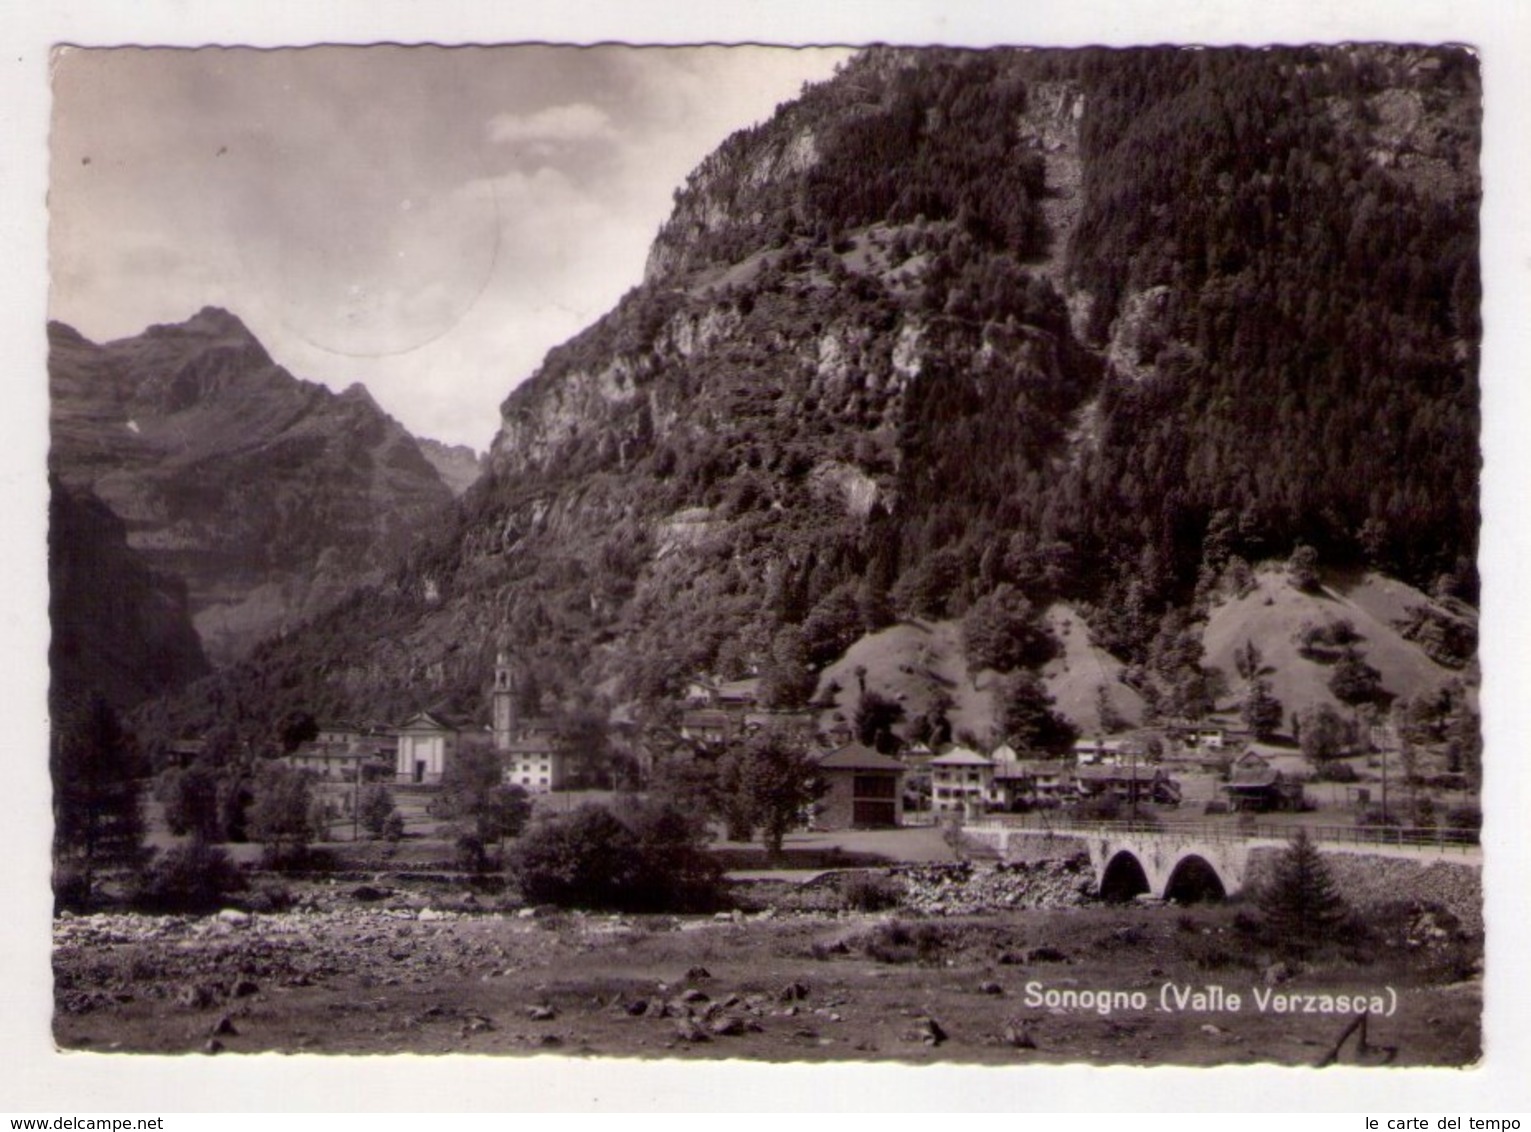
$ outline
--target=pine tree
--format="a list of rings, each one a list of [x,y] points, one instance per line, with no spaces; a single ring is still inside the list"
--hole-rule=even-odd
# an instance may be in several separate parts
[[[123,729],[114,710],[104,698],[96,694],[85,704],[65,708],[53,741],[51,767],[53,783],[54,853],[55,866],[78,869],[79,895],[88,903],[100,868],[135,868],[143,864],[143,824],[138,761],[133,737]]]
[[[1243,702],[1241,713],[1244,722],[1258,740],[1268,740],[1275,734],[1280,725],[1284,713],[1282,704],[1273,694],[1269,681],[1257,678],[1251,685]]]
[[[1348,913],[1348,907],[1338,891],[1318,848],[1300,827],[1277,860],[1274,874],[1262,888],[1259,897],[1259,906],[1268,928],[1282,946],[1295,952],[1306,951],[1319,943],[1342,922]]]

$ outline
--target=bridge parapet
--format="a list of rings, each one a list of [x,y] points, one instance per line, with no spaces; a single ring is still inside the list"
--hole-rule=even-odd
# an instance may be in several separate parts
[[[1254,829],[1209,823],[1051,823],[1047,826],[1002,819],[965,825],[963,833],[992,846],[1005,860],[1035,853],[1041,840],[1075,846],[1089,853],[1098,891],[1109,900],[1144,893],[1167,899],[1192,898],[1198,894],[1231,895],[1242,890],[1252,873],[1251,862],[1259,852],[1286,848],[1294,828],[1273,826]],[[1374,838],[1370,829],[1352,830],[1341,827],[1312,827],[1308,831],[1326,855],[1345,860],[1374,857],[1379,866],[1387,859],[1410,859],[1423,866],[1480,868],[1482,851],[1466,831],[1440,830],[1421,831],[1393,830],[1387,839]]]

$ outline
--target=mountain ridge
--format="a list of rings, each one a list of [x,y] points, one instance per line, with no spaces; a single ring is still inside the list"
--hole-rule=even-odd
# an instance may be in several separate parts
[[[762,124],[732,136],[682,186],[639,285],[507,396],[487,468],[438,536],[414,547],[399,571],[350,597],[294,640],[265,645],[234,684],[274,710],[283,681],[318,710],[381,715],[435,702],[472,714],[481,707],[494,652],[507,645],[552,695],[655,702],[695,674],[761,675],[772,702],[791,703],[855,641],[901,617],[950,620],[1005,584],[1043,610],[1061,599],[1083,611],[1096,642],[1130,668],[1147,664],[1206,610],[1220,580],[1308,544],[1330,568],[1368,567],[1471,602],[1477,595],[1476,63],[1462,50],[1381,48],[1185,51],[868,51]],[[383,642],[359,626],[389,626]]]
[[[153,325],[138,335],[97,345],[63,323],[50,323],[51,470],[72,487],[90,489],[125,522],[129,543],[155,570],[185,579],[197,628],[213,658],[225,662],[242,655],[259,637],[294,625],[328,606],[357,584],[380,579],[389,564],[450,501],[452,494],[403,427],[383,412],[360,383],[339,394],[283,370],[235,314],[207,306],[182,323]]]

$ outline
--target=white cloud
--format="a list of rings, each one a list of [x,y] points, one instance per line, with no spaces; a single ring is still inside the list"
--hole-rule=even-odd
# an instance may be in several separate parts
[[[503,113],[491,118],[488,124],[489,140],[498,143],[537,142],[567,142],[601,140],[612,137],[614,132],[610,116],[603,110],[589,103],[580,102],[550,107],[529,114]]]
[[[826,76],[839,53],[757,49],[564,49],[543,47],[470,50],[365,49],[224,53],[94,52],[59,91],[69,105],[54,125],[52,313],[97,339],[135,334],[151,323],[181,321],[208,302],[233,310],[293,374],[340,389],[361,380],[384,408],[417,434],[484,447],[498,426],[498,405],[552,348],[595,321],[641,278],[647,246],[671,208],[671,190],[728,132],[764,117],[809,75]]]

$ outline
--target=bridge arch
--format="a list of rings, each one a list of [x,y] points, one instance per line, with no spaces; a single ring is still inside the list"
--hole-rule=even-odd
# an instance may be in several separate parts
[[[1199,853],[1190,853],[1180,858],[1172,868],[1164,885],[1163,899],[1179,903],[1193,903],[1210,900],[1224,900],[1228,893],[1222,878],[1214,865]]]
[[[1123,849],[1116,852],[1107,863],[1101,874],[1099,889],[1100,897],[1109,902],[1126,902],[1141,894],[1152,893],[1152,886],[1142,863],[1133,852]]]

